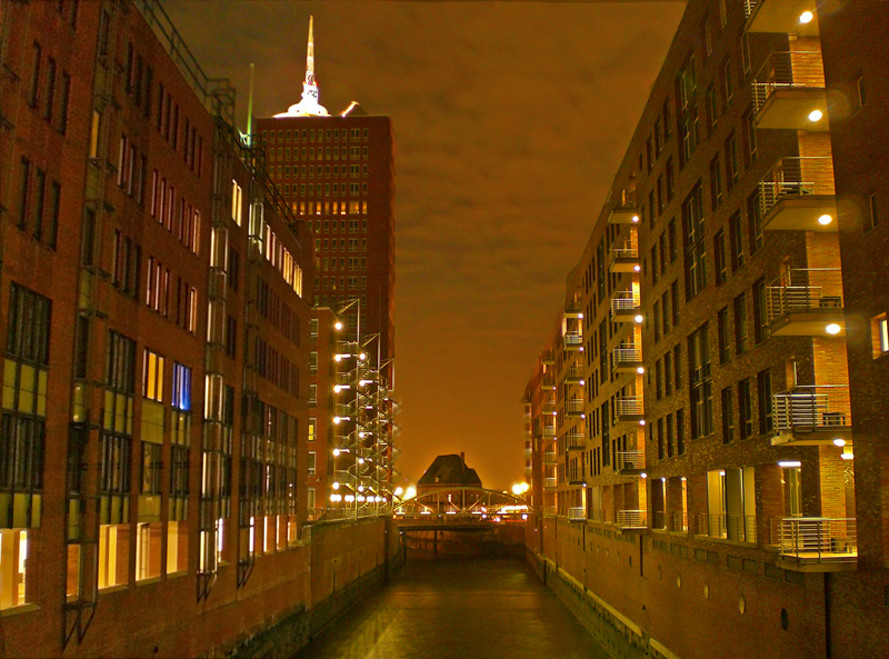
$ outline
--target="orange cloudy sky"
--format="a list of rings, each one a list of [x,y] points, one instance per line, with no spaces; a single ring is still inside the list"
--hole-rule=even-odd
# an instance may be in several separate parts
[[[230,78],[240,94],[237,105],[240,128],[245,129],[249,63],[256,64],[254,114],[268,117],[298,100],[305,66],[305,43],[309,14],[314,14],[316,74],[323,104],[333,113],[357,99],[369,113],[391,115],[396,137],[396,322],[397,396],[402,400],[400,477],[414,483],[437,454],[463,452],[486,486],[502,489],[523,478],[523,427],[521,398],[535,359],[556,324],[567,274],[580,255],[679,20],[684,4],[669,2],[591,2],[587,3],[335,1],[326,2],[166,0],[164,6],[209,76]]]

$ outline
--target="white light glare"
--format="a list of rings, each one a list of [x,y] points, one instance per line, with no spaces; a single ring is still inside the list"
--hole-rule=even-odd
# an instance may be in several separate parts
[[[335,322],[334,326],[336,330],[341,330],[343,326],[342,322],[338,321]]]
[[[641,324],[644,320],[644,318],[641,314],[637,314],[634,318],[634,320],[637,324]]]
[[[636,370],[638,374],[644,374],[645,372],[645,368],[642,366],[636,368]]]
[[[825,328],[826,332],[831,335],[835,335],[841,332],[842,329],[840,325],[836,323],[829,323]]]
[[[808,118],[812,123],[817,122],[821,120],[823,116],[822,110],[815,109],[808,114]]]
[[[803,12],[799,17],[799,22],[803,24],[808,24],[813,20],[814,16],[812,12],[807,10]]]
[[[833,440],[833,444],[838,447],[843,447],[846,445],[846,441],[844,439],[840,438],[836,438]]]
[[[818,219],[818,223],[823,226],[829,225],[833,220],[832,216],[828,214],[823,214]]]
[[[801,466],[801,462],[796,460],[784,460],[778,462],[778,466],[782,468],[798,468]]]

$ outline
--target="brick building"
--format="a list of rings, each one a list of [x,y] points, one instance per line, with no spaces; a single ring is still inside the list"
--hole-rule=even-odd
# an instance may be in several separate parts
[[[314,293],[317,305],[325,310],[317,315],[318,338],[331,340],[327,360],[339,355],[338,363],[319,364],[310,381],[317,396],[310,398],[310,435],[316,460],[323,455],[313,478],[316,515],[344,514],[350,502],[356,514],[371,496],[373,508],[391,496],[394,428],[392,393],[394,382],[394,198],[395,190],[394,145],[390,118],[369,115],[354,101],[340,113],[331,115],[319,102],[319,88],[315,77],[313,25],[310,19],[305,80],[301,100],[280,114],[256,120],[255,129],[258,147],[263,151],[271,179],[290,208],[313,231],[315,272]],[[333,336],[321,336],[332,325],[338,328]]]
[[[0,7],[0,125],[0,337],[5,349],[0,437],[0,597],[4,656],[191,656],[234,646],[259,630],[304,610],[385,561],[382,526],[351,524],[346,543],[332,526],[314,546],[306,529],[309,415],[314,273],[311,230],[282,197],[263,169],[261,152],[248,146],[232,127],[234,93],[225,80],[208,80],[157,2],[108,0],[9,3]]]
[[[885,410],[879,395],[888,343],[887,300],[876,275],[885,268],[886,141],[879,126],[885,115],[887,50],[883,31],[889,20],[887,3],[691,0],[583,254],[569,276],[559,333],[542,354],[525,396],[532,404],[535,456],[544,483],[533,488],[541,512],[542,558],[563,569],[599,614],[657,653],[677,656],[888,655],[883,632],[889,625],[887,556]],[[553,399],[556,442],[546,438],[550,398],[543,365],[552,365],[557,375]],[[554,457],[558,471],[544,471]]]

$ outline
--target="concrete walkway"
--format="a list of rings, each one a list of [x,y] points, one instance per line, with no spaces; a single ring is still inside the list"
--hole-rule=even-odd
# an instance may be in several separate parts
[[[425,561],[410,559],[390,584],[343,614],[326,628],[297,656],[301,659],[420,659],[546,659],[550,658],[607,659],[608,655],[588,632],[520,559],[497,558],[493,559],[444,559]]]

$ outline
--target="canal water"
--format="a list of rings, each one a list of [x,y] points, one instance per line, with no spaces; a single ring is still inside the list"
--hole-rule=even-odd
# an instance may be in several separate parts
[[[409,560],[388,584],[347,611],[320,632],[312,642],[297,655],[298,659],[546,659],[550,658],[605,659],[609,656],[577,619],[540,581],[526,563],[518,558],[465,558],[461,559]]]

